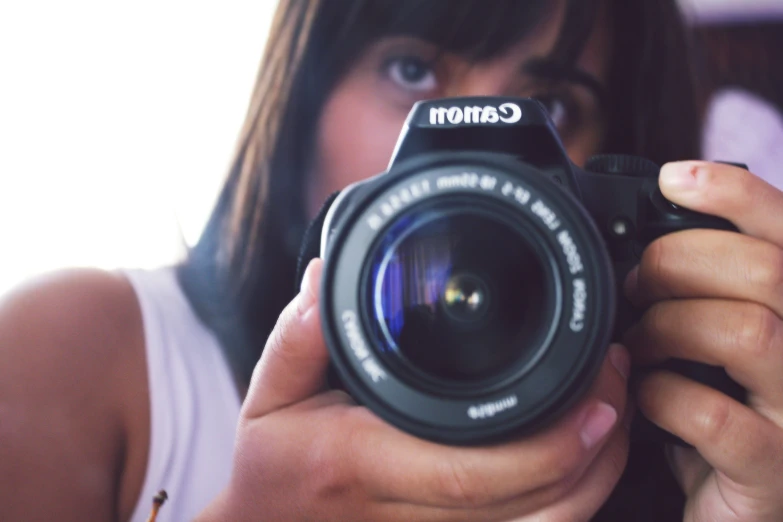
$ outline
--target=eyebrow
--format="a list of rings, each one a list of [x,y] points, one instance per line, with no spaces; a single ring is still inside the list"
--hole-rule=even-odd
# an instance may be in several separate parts
[[[544,58],[542,59],[533,59],[523,65],[521,69],[522,72],[541,79],[553,81],[563,81],[580,85],[586,88],[595,98],[601,106],[605,107],[608,103],[608,92],[606,86],[594,76],[587,72],[574,66],[549,59]]]

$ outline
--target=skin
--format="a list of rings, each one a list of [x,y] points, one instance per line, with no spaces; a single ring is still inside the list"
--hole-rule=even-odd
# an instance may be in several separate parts
[[[638,364],[650,364],[677,357],[725,367],[729,375],[749,391],[744,405],[716,391],[669,372],[656,372],[643,381],[638,392],[638,407],[654,422],[693,445],[695,449],[670,448],[671,464],[688,499],[684,521],[691,522],[770,522],[783,519],[783,339],[783,205],[783,193],[747,171],[730,166],[700,162],[685,162],[666,165],[661,172],[661,189],[669,200],[698,211],[718,215],[732,221],[742,234],[720,231],[690,230],[662,237],[647,249],[637,270],[629,275],[625,291],[634,302],[649,308],[642,321],[628,332],[625,340]]]
[[[430,64],[439,50],[427,42],[407,37],[386,38],[371,47],[337,87],[324,108],[317,139],[317,154],[307,191],[308,209],[313,216],[328,195],[352,183],[386,170],[400,131],[413,103],[422,99],[464,96],[533,96],[542,98],[555,108],[552,113],[571,160],[580,165],[599,150],[605,130],[601,106],[594,93],[581,84],[564,82],[556,87],[547,86],[541,78],[524,72],[525,65],[549,55],[559,34],[563,10],[558,8],[532,35],[503,54],[486,62],[472,63],[453,53],[444,53],[436,63]],[[576,66],[600,84],[605,83],[610,52],[608,32],[602,22],[596,28]],[[418,65],[422,72],[411,78],[405,76],[405,67]]]
[[[124,277],[95,270],[74,270],[41,277],[0,298],[0,465],[0,520],[47,520],[68,521],[101,520],[128,520],[138,499],[145,473],[149,442],[149,400],[142,320],[133,289]]]
[[[284,310],[257,366],[241,412],[231,482],[198,520],[327,520],[354,521],[505,520],[547,522],[588,520],[610,493],[624,466],[627,451],[626,350],[612,347],[593,388],[579,405],[556,425],[535,436],[485,448],[450,448],[415,439],[378,420],[343,394],[323,391],[327,354],[320,331],[317,297],[321,264],[316,260],[308,269],[300,295]],[[783,373],[783,235],[783,194],[740,169],[700,162],[665,166],[664,173],[682,169],[695,181],[689,189],[662,179],[663,192],[675,203],[732,220],[745,235],[711,231],[690,231],[661,238],[646,251],[638,271],[627,283],[628,296],[651,309],[624,340],[639,365],[675,356],[726,366],[731,376],[751,390],[747,406],[671,374],[652,374],[638,390],[639,408],[651,419],[695,446],[696,451],[672,451],[672,463],[688,497],[687,522],[764,522],[783,519],[783,402],[779,375]],[[2,298],[0,312],[0,520],[128,520],[138,498],[144,476],[149,442],[149,401],[141,317],[133,290],[123,277],[96,271],[72,271],[42,278]],[[382,78],[370,57],[349,74],[325,107],[308,198],[314,210],[329,190],[384,170],[409,104],[424,95],[410,96]],[[552,42],[553,28],[542,32],[491,63],[468,64],[453,55],[443,58],[439,87],[426,96],[481,94],[536,94],[534,86],[505,72],[549,48],[534,42]],[[579,164],[599,148],[603,132],[600,111],[590,112],[589,93],[575,86],[573,95],[584,102],[584,126],[561,128],[570,156]],[[600,32],[579,64],[601,80],[603,72]],[[587,437],[581,435],[588,419],[593,421]],[[371,85],[384,93],[372,98]]]

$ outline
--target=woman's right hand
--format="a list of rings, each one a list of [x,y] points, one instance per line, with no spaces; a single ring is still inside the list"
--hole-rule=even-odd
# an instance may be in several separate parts
[[[321,332],[317,302],[322,261],[314,260],[307,269],[300,294],[283,311],[254,372],[238,425],[232,478],[228,486],[197,520],[206,521],[406,521],[588,521],[606,500],[625,467],[628,445],[626,398],[627,352],[620,346],[612,346],[590,393],[565,417],[546,430],[535,435],[488,447],[449,447],[416,438],[384,422],[342,392],[325,390],[328,355]]]

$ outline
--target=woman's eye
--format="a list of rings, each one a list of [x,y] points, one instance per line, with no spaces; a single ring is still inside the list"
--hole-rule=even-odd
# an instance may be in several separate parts
[[[418,92],[426,92],[434,90],[437,86],[437,80],[433,68],[431,64],[419,58],[412,56],[404,56],[391,59],[386,63],[386,71],[390,79],[399,86],[406,90]]]

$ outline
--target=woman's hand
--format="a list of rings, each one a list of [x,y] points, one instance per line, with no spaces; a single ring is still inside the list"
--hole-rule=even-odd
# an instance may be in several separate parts
[[[234,467],[230,485],[198,520],[331,521],[525,521],[585,521],[589,520],[607,498],[625,466],[627,451],[626,378],[629,362],[625,348],[613,346],[590,393],[568,415],[542,433],[503,444],[478,448],[450,447],[418,439],[391,426],[353,402],[346,394],[324,389],[328,357],[321,332],[317,294],[322,262],[315,260],[307,269],[301,294],[284,310],[257,366],[242,410],[236,441]]]
[[[670,372],[656,372],[642,381],[637,398],[639,409],[652,421],[693,445],[695,449],[669,448],[673,470],[688,498],[685,519],[689,522],[780,522],[783,518],[783,193],[741,168],[703,162],[685,162],[666,165],[662,170],[660,183],[664,195],[675,203],[697,211],[720,216],[732,221],[744,234],[710,230],[688,230],[660,238],[645,251],[638,271],[632,272],[625,283],[628,297],[639,305],[651,305],[641,322],[630,330],[624,340],[638,364],[658,363],[672,356],[725,367],[729,375],[748,390],[748,403],[742,405],[717,391]]]

